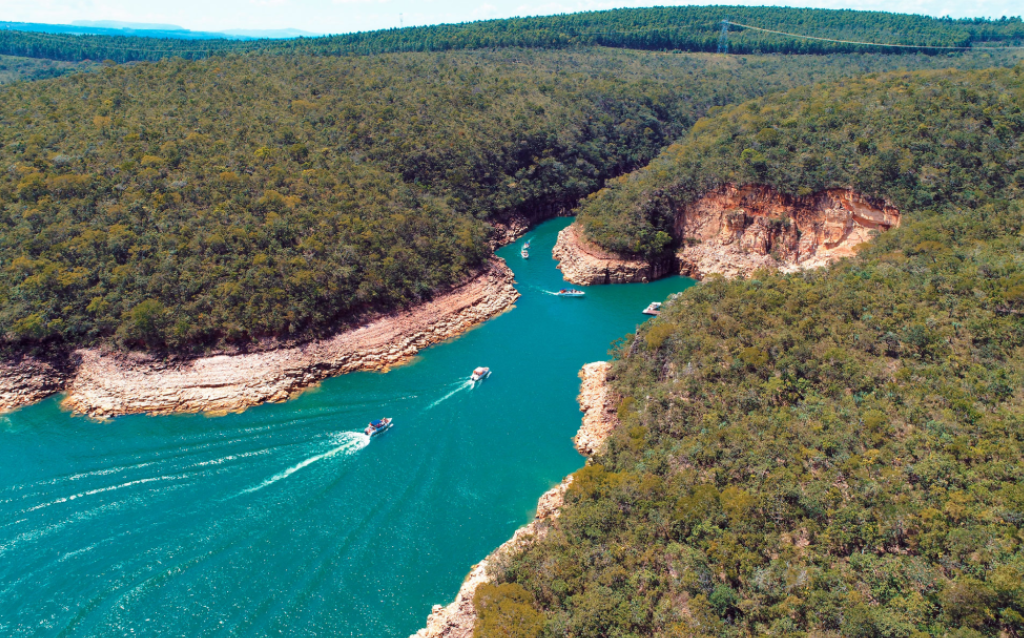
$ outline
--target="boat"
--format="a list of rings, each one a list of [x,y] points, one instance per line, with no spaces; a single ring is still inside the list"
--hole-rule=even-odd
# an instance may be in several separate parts
[[[379,420],[370,422],[364,432],[365,435],[372,437],[381,433],[389,429],[392,425],[392,418],[383,418]]]
[[[483,379],[489,376],[491,372],[488,367],[478,367],[474,369],[474,370],[470,378],[471,381],[475,382]]]
[[[521,256],[525,259],[529,258],[529,254],[528,249],[525,245],[521,250]]]
[[[656,316],[660,314],[661,302],[651,302],[642,312],[644,314]]]
[[[575,289],[561,289],[557,294],[558,296],[573,297],[581,297],[585,296],[585,292]]]

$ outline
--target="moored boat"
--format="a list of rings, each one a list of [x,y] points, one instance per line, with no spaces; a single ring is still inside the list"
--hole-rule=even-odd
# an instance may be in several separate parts
[[[585,296],[585,292],[575,289],[561,289],[557,294],[558,296],[573,297],[581,297]]]
[[[385,431],[391,427],[392,423],[392,418],[383,418],[379,420],[370,422],[364,432],[365,435],[372,437]]]
[[[483,379],[490,375],[491,370],[487,367],[478,367],[474,369],[474,370],[470,378],[471,381],[475,382]]]
[[[660,314],[661,302],[651,302],[642,312],[644,314],[656,316]]]

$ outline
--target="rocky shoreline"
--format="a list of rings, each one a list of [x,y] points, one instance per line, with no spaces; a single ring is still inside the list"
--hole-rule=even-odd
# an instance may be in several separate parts
[[[540,497],[534,520],[516,531],[511,539],[505,542],[479,563],[473,566],[452,603],[447,606],[434,605],[425,627],[409,638],[472,638],[476,616],[473,600],[477,587],[492,580],[492,568],[505,564],[531,544],[545,537],[558,518],[567,491],[574,478],[570,475]],[[604,442],[618,424],[616,413],[616,401],[607,384],[607,374],[610,368],[610,362],[595,362],[584,365],[580,372],[581,390],[577,400],[583,415],[580,429],[573,440],[578,451],[589,458],[601,448]]]
[[[559,232],[552,256],[560,262],[557,267],[562,271],[564,279],[576,285],[594,285],[628,283],[646,283],[668,275],[672,270],[672,262],[654,264],[604,251],[584,239],[574,223]]]
[[[412,309],[375,319],[361,327],[338,334],[332,338],[286,348],[246,354],[224,354],[170,363],[145,354],[108,353],[95,348],[76,351],[73,371],[63,371],[34,362],[7,365],[0,369],[0,409],[12,409],[66,389],[65,408],[97,418],[139,413],[220,412],[237,411],[269,401],[282,401],[327,377],[360,370],[382,370],[407,360],[427,346],[454,337],[511,307],[520,296],[513,286],[514,276],[502,260],[494,258],[484,272],[451,291]]]
[[[832,189],[805,196],[789,196],[763,185],[725,185],[676,211],[673,235],[681,245],[673,260],[654,264],[601,250],[586,240],[574,224],[561,231],[553,253],[566,280],[581,285],[646,282],[675,272],[698,279],[716,273],[728,278],[747,277],[761,269],[791,272],[822,267],[842,258],[854,255],[860,245],[871,240],[879,233],[900,226],[900,212],[889,203],[870,199],[848,189]]]

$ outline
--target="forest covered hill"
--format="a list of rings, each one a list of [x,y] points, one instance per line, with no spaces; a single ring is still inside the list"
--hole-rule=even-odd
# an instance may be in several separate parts
[[[480,636],[505,635],[508,627],[528,628],[522,636],[953,636],[1016,636],[1024,632],[1024,364],[1024,172],[1019,161],[1024,140],[1024,64],[1009,70],[916,72],[866,77],[799,89],[725,109],[704,120],[645,171],[595,199],[637,204],[650,185],[677,183],[684,190],[724,181],[755,181],[790,191],[849,185],[869,196],[892,197],[903,207],[903,225],[863,247],[857,256],[826,269],[791,275],[763,272],[748,280],[709,279],[666,304],[661,316],[618,344],[612,375],[621,424],[594,463],[576,473],[558,524],[546,538],[498,571],[499,585],[484,589]]]
[[[599,46],[645,50],[717,51],[722,19],[755,27],[821,38],[886,44],[919,45],[928,53],[947,53],[930,47],[956,47],[1024,45],[1024,24],[1019,17],[995,19],[952,19],[880,12],[766,7],[709,6],[705,7],[661,7],[602,11],[394,29],[283,41],[238,42],[226,39],[191,41],[172,38],[151,38],[0,31],[0,54],[70,61],[153,61],[169,57],[198,59],[234,53],[268,52],[313,55],[350,55],[518,47],[547,49],[583,46]],[[732,26],[728,49],[734,53],[826,54],[847,52],[901,54],[920,50],[865,46],[857,44],[798,39]]]
[[[923,55],[893,57],[878,55],[731,57],[617,51],[597,48],[562,52],[515,50],[347,58],[257,55],[194,62],[170,60],[15,86],[0,92],[0,264],[0,333],[7,352],[109,343],[123,347],[192,352],[227,343],[243,345],[267,337],[299,341],[328,334],[367,313],[407,306],[450,286],[478,268],[489,253],[487,223],[518,215],[536,219],[569,207],[614,175],[642,166],[712,107],[815,81],[904,66],[944,66],[951,60]],[[972,65],[1011,61],[1013,57],[961,57],[954,61]]]

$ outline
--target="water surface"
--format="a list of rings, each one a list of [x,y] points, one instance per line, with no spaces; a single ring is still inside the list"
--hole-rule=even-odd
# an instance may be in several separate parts
[[[520,258],[521,241],[498,251],[514,270],[522,296],[516,308],[451,341],[426,349],[414,362],[385,373],[357,373],[331,379],[294,400],[226,416],[125,417],[105,422],[73,417],[59,409],[59,396],[0,418],[0,636],[328,636],[405,637],[422,626],[433,604],[450,602],[468,570],[531,518],[538,496],[583,464],[570,439],[579,426],[577,373],[583,363],[607,358],[609,345],[647,318],[639,312],[648,304],[694,283],[678,277],[643,285],[592,287],[581,300],[550,295],[565,285],[550,256],[557,232],[571,220],[545,222],[531,233],[531,259]],[[392,416],[396,427],[370,442],[360,433],[367,421]],[[493,375],[475,387],[466,381],[474,366],[490,365]]]

